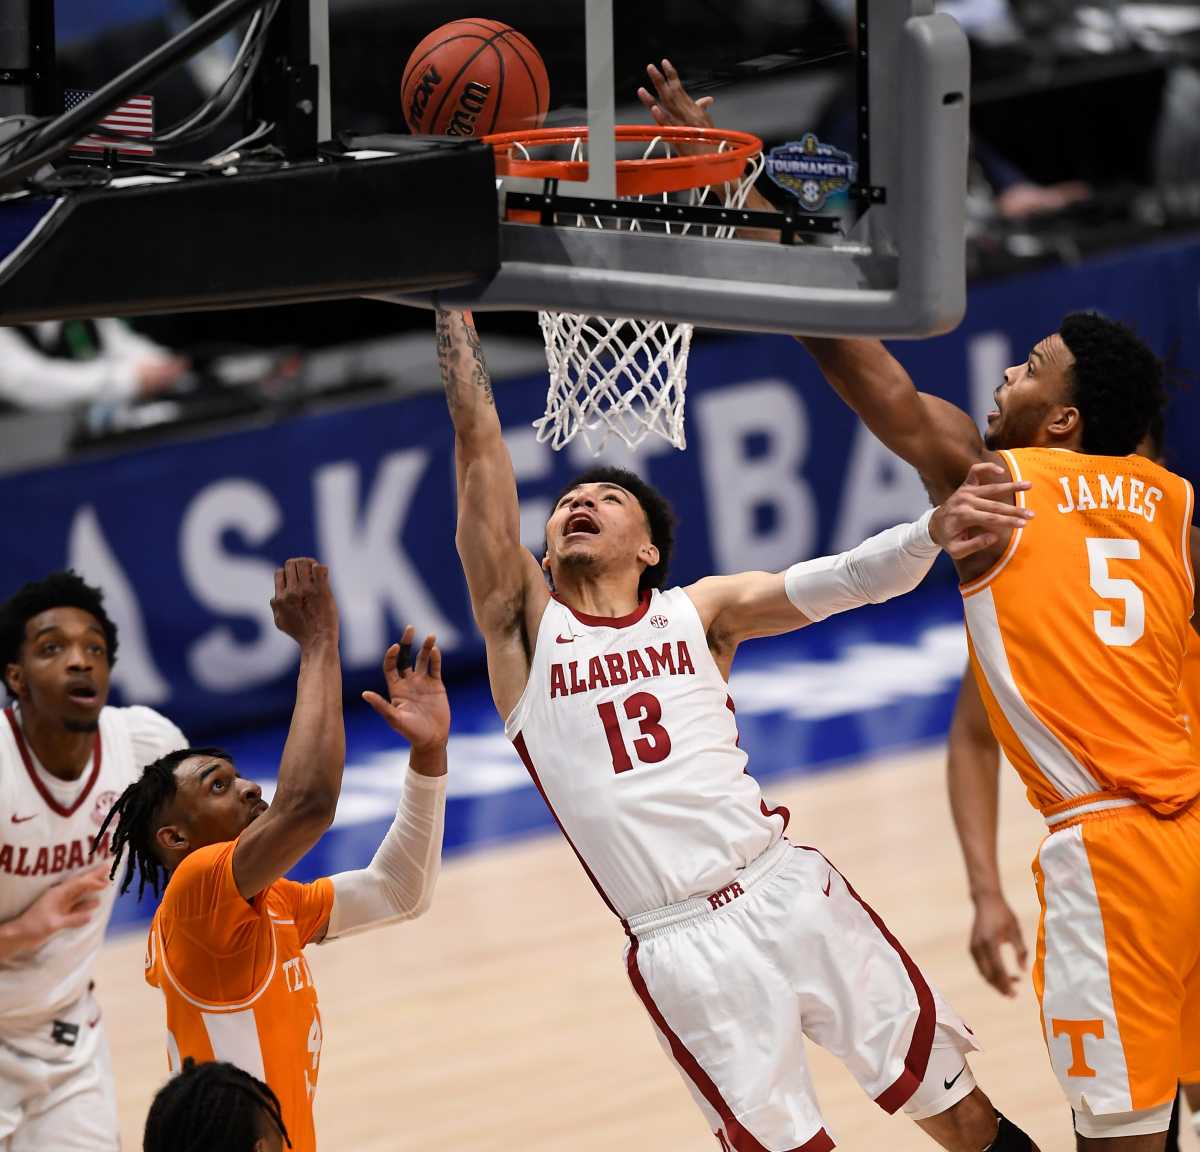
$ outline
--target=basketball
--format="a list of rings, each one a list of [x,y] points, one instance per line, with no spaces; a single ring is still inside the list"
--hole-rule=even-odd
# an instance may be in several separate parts
[[[530,41],[512,27],[493,20],[472,18],[451,21],[427,35],[410,55],[402,77],[401,92],[405,119],[412,133],[468,137],[540,127],[548,110],[549,86],[545,63]]]

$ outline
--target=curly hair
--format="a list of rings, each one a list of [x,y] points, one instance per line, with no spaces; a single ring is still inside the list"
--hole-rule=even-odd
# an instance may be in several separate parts
[[[157,854],[155,843],[159,816],[176,794],[175,768],[182,762],[197,755],[233,761],[226,751],[212,747],[192,747],[170,752],[147,765],[139,778],[122,792],[105,817],[93,841],[99,845],[114,818],[118,822],[112,838],[113,860],[109,878],[115,878],[122,859],[125,854],[125,872],[120,888],[122,893],[129,889],[136,867],[139,878],[138,901],[149,885],[157,898],[165,885],[167,870]]]
[[[196,1062],[189,1056],[184,1060],[182,1070],[159,1090],[152,1103],[146,1121],[142,1145],[144,1152],[252,1152],[262,1132],[261,1116],[265,1116],[290,1148],[292,1144],[283,1121],[280,1102],[269,1086],[233,1064],[225,1062]]]
[[[1082,452],[1096,455],[1119,456],[1132,454],[1166,404],[1162,363],[1128,326],[1094,313],[1080,312],[1066,316],[1058,333],[1075,360],[1067,376],[1073,391],[1073,402],[1082,415]]]
[[[27,583],[0,606],[0,676],[11,695],[12,689],[7,680],[7,665],[19,662],[27,622],[43,612],[56,608],[69,607],[78,608],[94,616],[100,624],[105,635],[110,668],[115,662],[117,649],[117,629],[103,607],[103,594],[100,588],[87,584],[72,568],[52,573],[38,581]]]
[[[580,485],[591,483],[606,483],[619,486],[635,497],[642,509],[647,521],[652,542],[659,551],[658,564],[644,568],[639,581],[639,594],[649,589],[662,589],[665,585],[673,548],[677,518],[669,502],[658,490],[632,471],[610,466],[597,466],[587,470],[570,480],[554,497],[551,507],[555,508],[566,494]]]

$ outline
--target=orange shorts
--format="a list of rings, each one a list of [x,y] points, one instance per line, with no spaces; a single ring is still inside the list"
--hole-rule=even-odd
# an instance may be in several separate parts
[[[1172,818],[1161,818],[1141,805],[1092,812],[1053,830],[1043,841],[1033,867],[1042,909],[1033,978],[1042,1013],[1043,1029],[1053,1068],[1072,1106],[1099,1115],[1153,1108],[1173,1099],[1178,1081],[1200,1079],[1200,810],[1199,804]]]

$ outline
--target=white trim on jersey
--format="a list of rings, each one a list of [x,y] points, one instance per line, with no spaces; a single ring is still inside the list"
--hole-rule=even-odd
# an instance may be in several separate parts
[[[1042,1009],[1045,1034],[1053,1068],[1071,1104],[1077,1108],[1084,1099],[1094,1114],[1132,1111],[1128,1071],[1113,1000],[1103,919],[1081,824],[1053,833],[1044,840],[1037,857],[1044,877],[1044,989]],[[1086,1063],[1095,1070],[1095,1076],[1082,1080],[1067,1071],[1075,1063],[1071,1036],[1060,1027],[1056,1037],[1054,1021],[1095,1020],[1103,1021],[1103,1036],[1085,1038]]]
[[[998,577],[1011,560],[1020,544],[1025,527],[1021,525],[1014,530],[1007,547],[1002,555],[991,568],[973,581],[960,585],[960,594],[965,598],[972,595],[986,587]],[[1013,479],[1018,482],[1022,481],[1023,477],[1016,459],[1009,450],[1002,450],[1001,454],[1008,462]],[[1026,493],[1019,489],[1015,494],[1016,505],[1022,509],[1027,506]]]
[[[1099,784],[1073,754],[1031,709],[1016,684],[1008,659],[991,589],[985,588],[964,600],[964,613],[974,647],[996,701],[1025,750],[1062,799],[1088,795],[1102,791]]]
[[[201,1015],[215,1059],[231,1063],[261,1081],[266,1082],[263,1055],[255,1015],[251,1008],[234,1012],[218,1013],[202,1012]]]
[[[275,976],[278,954],[274,924],[272,918],[268,917],[271,927],[271,957],[266,976],[260,986],[246,998],[241,1001],[228,1004],[217,1004],[193,997],[185,990],[170,968],[165,947],[160,937],[158,941],[158,951],[162,969],[174,988],[187,1003],[203,1012],[220,1013],[237,1012],[250,1007],[262,996]],[[157,937],[160,930],[156,919],[150,931]]]
[[[1183,518],[1182,541],[1182,552],[1184,568],[1194,596],[1196,575],[1193,571],[1190,546],[1192,521],[1194,508],[1194,488],[1188,480],[1181,478],[1185,487],[1185,513]]]

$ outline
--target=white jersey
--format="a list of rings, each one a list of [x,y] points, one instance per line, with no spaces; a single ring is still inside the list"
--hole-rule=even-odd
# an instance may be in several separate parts
[[[146,707],[102,708],[91,757],[78,781],[62,781],[48,774],[36,760],[21,730],[18,709],[9,707],[0,720],[0,921],[18,916],[49,887],[87,868],[96,832],[119,794],[140,775],[142,767],[169,751],[187,746],[182,732],[166,718]],[[34,954],[0,962],[0,1039],[37,1041],[48,1025],[87,993],[95,957],[102,943],[119,885],[111,883],[87,925],[53,934]],[[90,863],[111,858],[111,827]]]
[[[644,596],[638,610],[624,618],[606,619],[577,613],[553,599],[541,619],[526,689],[505,723],[508,734],[561,828],[609,906],[623,918],[718,890],[781,837],[787,818],[785,810],[767,811],[757,783],[746,773],[747,755],[740,750],[732,698],[709,650],[703,624],[686,591],[677,588]]]

